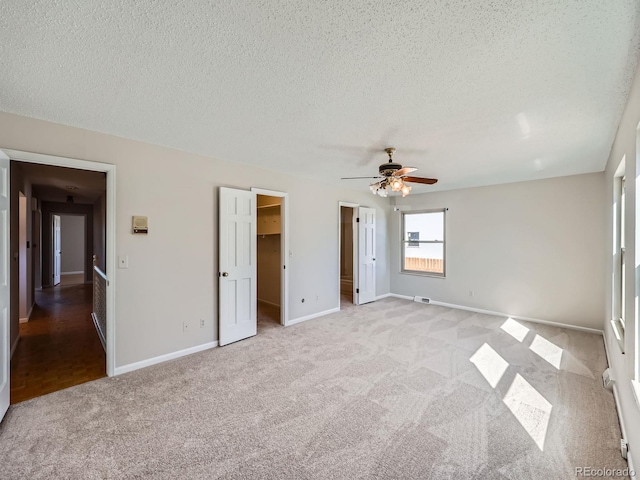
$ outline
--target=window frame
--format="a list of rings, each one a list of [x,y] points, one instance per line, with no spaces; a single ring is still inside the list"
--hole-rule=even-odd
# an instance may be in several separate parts
[[[400,273],[402,274],[441,278],[446,278],[446,262],[447,224],[447,214],[448,208],[438,208],[434,209],[428,209],[401,211],[400,226]],[[420,243],[442,244],[443,248],[443,273],[414,270],[409,270],[405,269],[405,244],[410,243],[408,242],[422,244]],[[405,216],[408,215],[424,214],[427,213],[443,213],[443,241],[431,240],[411,240],[405,239]]]
[[[613,238],[614,256],[612,282],[612,314],[610,322],[613,334],[622,354],[625,354],[625,337],[626,321],[625,314],[626,292],[626,284],[625,273],[626,269],[625,234],[626,227],[625,222],[626,199],[624,166],[621,166],[622,172],[618,172],[614,177],[613,192],[614,190],[613,203],[615,207],[613,213]]]

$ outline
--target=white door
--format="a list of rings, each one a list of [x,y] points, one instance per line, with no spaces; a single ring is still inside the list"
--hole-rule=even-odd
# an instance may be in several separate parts
[[[253,192],[220,187],[219,217],[219,345],[224,345],[256,335],[257,329],[257,241],[256,193]]]
[[[8,226],[9,218],[9,159],[0,151],[0,421],[4,416],[10,404],[10,338],[9,315],[9,278],[10,274],[9,253],[9,230]]]
[[[61,220],[59,215],[53,215],[53,251],[54,261],[53,268],[53,284],[54,286],[59,284],[61,280],[60,278],[61,270]]]
[[[358,207],[358,271],[357,304],[362,304],[371,302],[375,300],[375,277],[376,273],[375,268],[375,209],[364,207]]]

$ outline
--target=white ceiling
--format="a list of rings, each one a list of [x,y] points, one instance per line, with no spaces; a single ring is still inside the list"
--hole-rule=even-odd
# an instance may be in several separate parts
[[[640,49],[640,3],[636,0],[542,0],[334,1],[274,0],[232,1],[180,0],[128,1],[3,0],[0,4],[0,110],[141,140],[222,159],[258,165],[362,189],[368,181],[340,181],[341,176],[372,175],[386,156],[369,152],[390,145],[397,147],[396,161],[420,168],[416,175],[440,177],[438,185],[416,187],[414,192],[500,183],[603,170],[629,90]]]

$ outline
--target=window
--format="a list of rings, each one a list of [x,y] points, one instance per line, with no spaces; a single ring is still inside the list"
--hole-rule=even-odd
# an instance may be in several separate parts
[[[401,239],[401,272],[419,274],[445,277],[445,215],[446,209],[439,209],[413,212],[402,212]]]
[[[625,316],[626,296],[626,272],[627,268],[625,250],[625,204],[626,200],[625,189],[625,182],[624,171],[621,176],[614,177],[614,196],[613,231],[614,259],[612,285],[613,292],[612,299],[612,317],[611,324],[616,340],[623,354],[625,350],[624,342],[626,322]],[[623,169],[622,165],[619,170]]]
[[[407,246],[410,247],[419,247],[419,232],[408,232],[408,241],[409,239]]]
[[[625,176],[620,181],[620,222],[619,220],[620,230],[619,234],[620,242],[620,301],[620,313],[619,317],[623,332],[625,328],[625,307],[626,301],[625,297],[626,283],[625,279],[626,271],[625,244]]]

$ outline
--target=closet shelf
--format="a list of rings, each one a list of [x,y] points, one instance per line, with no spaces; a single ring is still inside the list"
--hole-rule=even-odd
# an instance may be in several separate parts
[[[271,204],[267,205],[257,206],[257,209],[264,209],[269,208],[280,207],[280,204]]]

